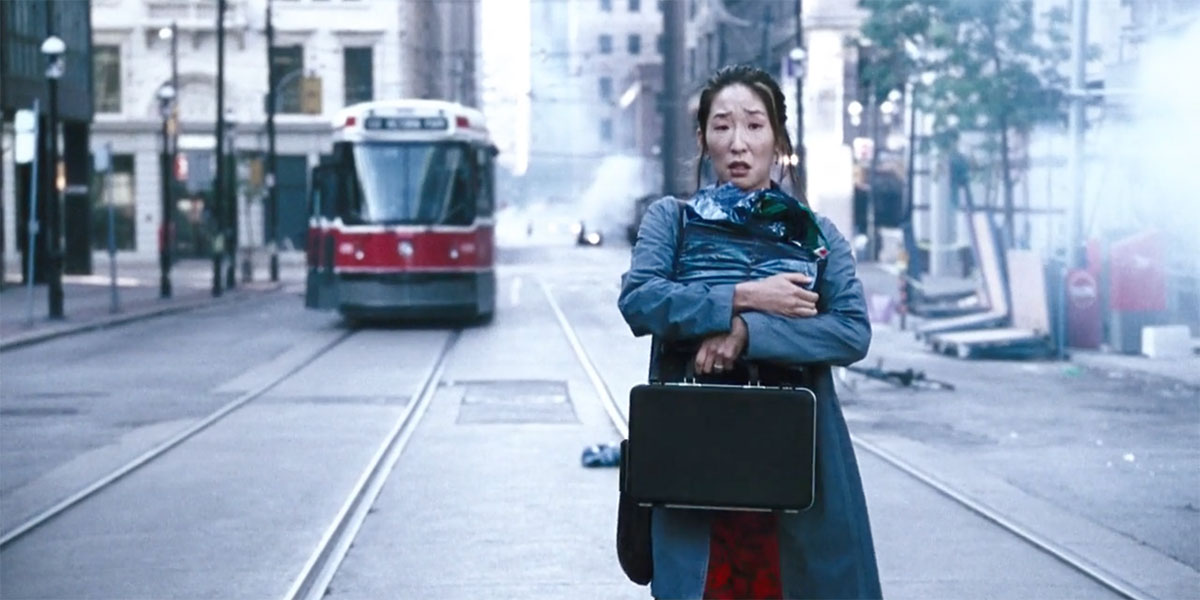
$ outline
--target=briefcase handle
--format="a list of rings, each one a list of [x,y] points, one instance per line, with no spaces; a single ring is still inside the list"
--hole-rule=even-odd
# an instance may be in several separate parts
[[[763,386],[758,366],[755,362],[749,361],[744,361],[745,366],[749,377],[747,385],[756,386]],[[685,370],[683,383],[688,384],[697,384],[694,364],[694,360],[685,360]]]

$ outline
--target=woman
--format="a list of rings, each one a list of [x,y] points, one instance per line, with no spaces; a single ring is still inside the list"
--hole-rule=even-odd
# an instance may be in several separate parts
[[[780,87],[767,73],[755,68],[735,65],[718,71],[702,91],[697,119],[701,163],[709,161],[718,180],[683,203],[668,197],[648,208],[633,251],[631,268],[623,277],[619,308],[635,335],[654,334],[650,379],[676,381],[683,378],[688,360],[701,381],[746,382],[745,361],[758,363],[764,383],[801,383],[817,395],[817,434],[816,499],[810,510],[793,514],[654,509],[651,528],[654,573],[650,592],[658,598],[879,598],[881,593],[864,495],[849,435],[835,392],[830,366],[853,363],[866,355],[871,333],[862,289],[848,243],[828,219],[813,215],[802,198],[787,196],[771,178],[771,167],[794,152],[785,129],[786,108]],[[796,246],[807,250],[808,259],[780,255],[776,250]]]

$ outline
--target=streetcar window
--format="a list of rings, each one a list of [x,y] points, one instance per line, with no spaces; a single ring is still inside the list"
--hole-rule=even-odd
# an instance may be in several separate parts
[[[348,208],[347,218],[353,221],[377,223],[469,224],[475,219],[475,194],[471,184],[474,179],[473,165],[465,143],[376,143],[372,144],[358,144],[353,147],[353,165],[358,192]]]
[[[477,180],[476,207],[477,213],[481,216],[492,216],[494,209],[494,152],[492,148],[477,148],[476,152]]]

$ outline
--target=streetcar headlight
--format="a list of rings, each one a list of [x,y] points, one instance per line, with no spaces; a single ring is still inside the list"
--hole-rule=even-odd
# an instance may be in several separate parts
[[[399,242],[397,246],[397,250],[400,255],[406,258],[413,256],[414,250],[412,243],[409,241],[405,240]]]

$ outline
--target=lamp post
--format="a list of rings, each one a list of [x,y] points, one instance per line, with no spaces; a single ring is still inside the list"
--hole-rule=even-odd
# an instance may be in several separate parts
[[[807,195],[807,172],[806,149],[804,137],[804,102],[803,89],[806,53],[804,46],[803,7],[803,0],[795,0],[795,11],[796,15],[795,26],[795,46],[789,54],[789,58],[797,68],[796,77],[796,139],[794,143],[795,152],[798,158],[797,171],[800,179],[798,183],[801,194]]]
[[[871,130],[872,142],[872,151],[870,167],[869,184],[868,235],[869,258],[874,261],[878,259],[880,249],[878,229],[878,204],[880,197],[878,190],[878,166],[880,150],[880,139],[881,129],[885,128],[890,131],[892,120],[898,109],[896,104],[902,96],[898,90],[891,90],[884,101],[878,102],[873,92],[871,96],[872,102],[877,102],[878,114],[873,114]]]
[[[173,206],[171,188],[172,171],[170,158],[172,154],[169,126],[176,94],[175,88],[169,84],[163,84],[156,93],[162,118],[160,167],[162,181],[161,218],[159,245],[160,279],[160,298],[171,298],[172,290],[170,279],[172,215]]]
[[[51,35],[43,43],[40,49],[48,62],[45,74],[48,86],[48,115],[49,171],[52,184],[48,188],[48,228],[46,239],[49,260],[48,283],[48,312],[51,319],[63,319],[62,256],[62,211],[57,182],[58,176],[58,151],[57,144],[58,132],[57,81],[64,74],[65,68],[64,56],[66,49],[65,44],[59,37]]]
[[[793,145],[796,158],[796,173],[798,177],[796,192],[802,196],[807,196],[806,152],[804,139],[803,86],[803,80],[805,75],[807,54],[803,47],[797,46],[789,52],[788,57],[792,72],[796,82],[796,138]],[[801,35],[798,28],[797,37]]]
[[[163,188],[163,236],[162,241],[164,248],[160,250],[160,259],[162,275],[160,286],[160,294],[164,299],[171,296],[171,287],[169,276],[174,240],[173,216],[175,203],[175,195],[174,182],[178,148],[179,83],[178,78],[178,30],[176,22],[172,21],[171,26],[159,28],[158,34],[159,40],[169,40],[171,64],[170,98],[164,101],[165,86],[159,90],[160,110],[164,119],[163,144],[164,149]]]
[[[223,120],[226,130],[223,140],[227,147],[221,149],[221,158],[225,167],[225,174],[222,193],[224,197],[226,214],[225,219],[226,229],[226,289],[232,290],[237,284],[236,275],[237,271],[238,233],[239,229],[237,187],[237,168],[230,169],[229,166],[236,166],[236,145],[235,138],[237,130],[237,124],[234,119],[232,110],[228,110]]]
[[[271,254],[270,259],[270,281],[275,282],[279,281],[279,271],[278,250],[280,245],[279,234],[280,230],[276,176],[277,160],[275,120],[277,91],[274,86],[273,73],[274,68],[273,59],[274,35],[272,1],[268,0],[266,17],[267,55],[268,67],[267,71],[268,87],[266,106],[267,110],[267,123],[268,149],[266,182],[268,194],[267,220],[269,224]]]
[[[213,274],[212,295],[219,296],[223,293],[222,278],[222,261],[224,254],[225,235],[224,202],[224,187],[225,169],[223,152],[224,148],[225,111],[224,98],[224,39],[225,35],[224,16],[226,5],[225,0],[217,0],[217,36],[216,127],[216,170],[213,194],[213,207],[211,212],[214,222]]]

